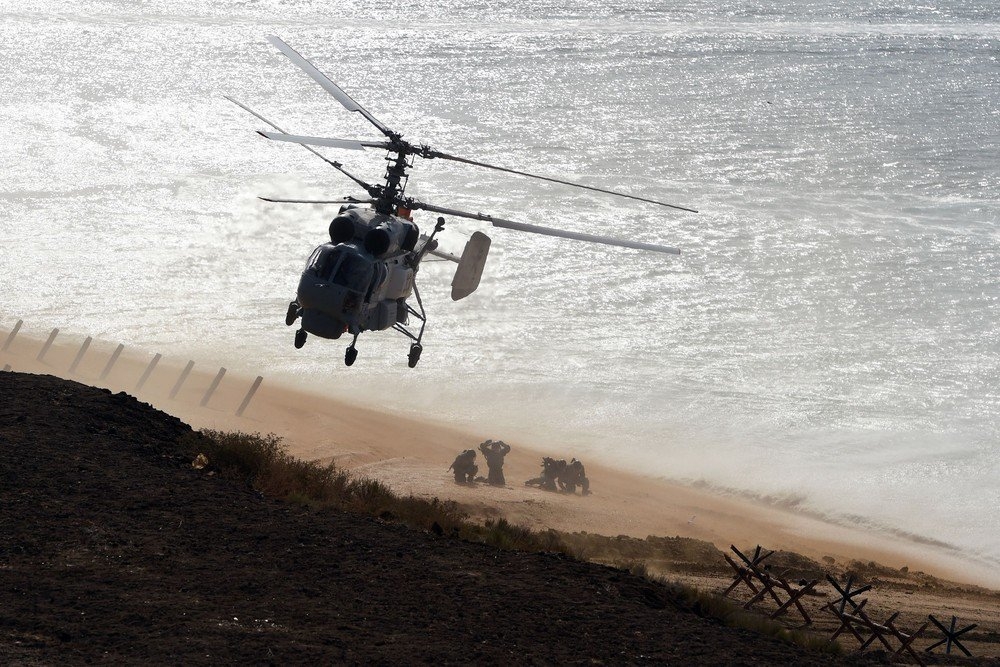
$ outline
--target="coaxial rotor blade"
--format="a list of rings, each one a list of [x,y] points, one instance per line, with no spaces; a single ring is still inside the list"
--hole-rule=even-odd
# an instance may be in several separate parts
[[[610,237],[573,232],[505,220],[494,219],[492,222],[493,226],[551,236],[602,244],[672,254],[681,254],[678,248],[640,242],[617,239]]]
[[[372,204],[375,200],[367,199],[358,199],[351,197],[347,197],[339,199],[329,200],[315,200],[295,199],[259,196],[258,199],[269,202],[278,203],[316,204]]]
[[[354,100],[336,84],[296,51],[277,36],[271,35],[266,39],[335,98],[349,111],[358,112],[370,122],[384,134],[391,137],[396,134]]]
[[[438,158],[500,171],[565,185],[622,197],[693,213],[699,212],[693,209],[611,190],[604,189],[522,171],[516,170],[456,156],[430,149],[426,149],[420,153],[422,157],[433,159]]]
[[[622,247],[672,254],[681,254],[678,248],[648,243],[624,240],[603,236],[568,231],[516,222],[480,213],[472,213],[432,205],[408,199],[405,205],[409,208],[416,210],[425,210],[458,217],[462,217],[490,222],[493,226],[544,235]]]
[[[376,191],[373,186],[360,179],[344,169],[341,163],[330,160],[311,147],[304,144],[299,144],[308,151],[316,156],[349,178],[364,189],[371,194]],[[232,97],[225,95],[224,98],[233,103],[276,130],[281,133],[286,134],[285,130]]]
[[[290,134],[278,132],[257,131],[262,136],[269,139],[304,145],[331,147],[353,150],[362,150],[366,148],[388,148],[389,144],[385,142],[316,137]]]

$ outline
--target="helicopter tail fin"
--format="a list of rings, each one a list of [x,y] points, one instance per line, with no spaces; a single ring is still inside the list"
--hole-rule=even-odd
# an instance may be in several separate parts
[[[459,264],[452,282],[452,299],[457,301],[473,293],[479,285],[491,243],[491,239],[481,232],[476,231],[467,243],[461,257]]]

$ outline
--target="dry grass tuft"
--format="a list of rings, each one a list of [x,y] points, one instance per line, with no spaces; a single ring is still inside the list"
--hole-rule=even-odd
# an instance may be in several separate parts
[[[203,454],[209,461],[205,470],[216,471],[221,475],[247,485],[271,497],[316,508],[334,508],[389,520],[424,529],[461,536],[471,540],[491,543],[489,539],[510,540],[502,531],[490,531],[483,527],[467,523],[467,516],[455,502],[399,496],[379,480],[356,477],[332,464],[322,465],[301,460],[289,455],[279,436],[208,430],[190,435],[181,444],[193,458]]]
[[[346,496],[352,483],[348,474],[331,464],[323,466],[297,459],[288,454],[280,438],[273,434],[266,435],[206,430],[188,437],[182,444],[191,450],[204,455],[208,460],[208,467],[227,477],[248,485],[269,496],[313,506],[335,503]]]
[[[740,604],[716,594],[708,592],[680,583],[653,576],[670,589],[675,600],[684,607],[703,617],[715,619],[729,627],[737,628],[776,638],[784,642],[804,647],[808,649],[833,655],[840,655],[844,652],[841,646],[825,637],[805,630],[790,629],[779,622],[758,614],[745,610]]]
[[[554,552],[572,556],[570,548],[563,542],[555,531],[535,531],[519,525],[510,523],[504,518],[493,520],[488,520],[482,525],[466,523],[459,535],[465,539],[491,545],[501,549],[534,552]]]

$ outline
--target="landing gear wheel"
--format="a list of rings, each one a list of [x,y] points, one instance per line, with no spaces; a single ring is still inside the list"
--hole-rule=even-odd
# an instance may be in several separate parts
[[[306,341],[307,337],[307,332],[303,329],[298,329],[295,334],[294,343],[296,349],[299,349],[303,347]]]
[[[292,326],[297,318],[298,317],[299,305],[296,301],[290,302],[287,310],[286,317],[285,321],[287,326]]]
[[[420,358],[422,350],[422,346],[418,343],[413,343],[415,344],[411,344],[409,353],[408,358],[408,366],[413,369],[417,364]]]
[[[358,354],[358,350],[353,346],[347,348],[345,354],[345,364],[348,366],[352,366],[356,359]]]

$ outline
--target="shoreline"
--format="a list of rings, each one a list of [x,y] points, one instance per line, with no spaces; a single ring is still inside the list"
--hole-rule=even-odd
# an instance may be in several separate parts
[[[523,487],[521,482],[537,475],[543,454],[569,458],[571,451],[554,451],[492,433],[476,433],[425,417],[399,416],[339,399],[324,397],[266,379],[242,418],[233,414],[254,379],[228,372],[206,408],[198,405],[216,374],[196,367],[175,399],[167,397],[184,364],[164,358],[141,392],[133,389],[152,355],[126,351],[104,381],[96,380],[113,347],[97,341],[75,375],[67,372],[80,346],[57,340],[41,363],[34,359],[43,342],[24,334],[0,358],[0,364],[10,364],[15,371],[49,374],[130,394],[199,428],[269,433],[281,436],[291,454],[304,459],[335,464],[384,482],[399,493],[453,500],[463,505],[474,519],[503,518],[530,528],[638,537],[679,536],[709,541],[725,552],[731,544],[741,546],[760,544],[768,549],[792,551],[816,560],[832,558],[838,563],[874,561],[886,566],[924,572],[951,581],[1000,590],[1000,574],[993,568],[922,536],[887,535],[856,526],[847,526],[807,512],[778,507],[756,498],[676,483],[585,460],[594,493],[589,496],[571,496]],[[446,470],[456,454],[489,438],[504,439],[513,448],[504,466],[508,487],[457,486]]]

